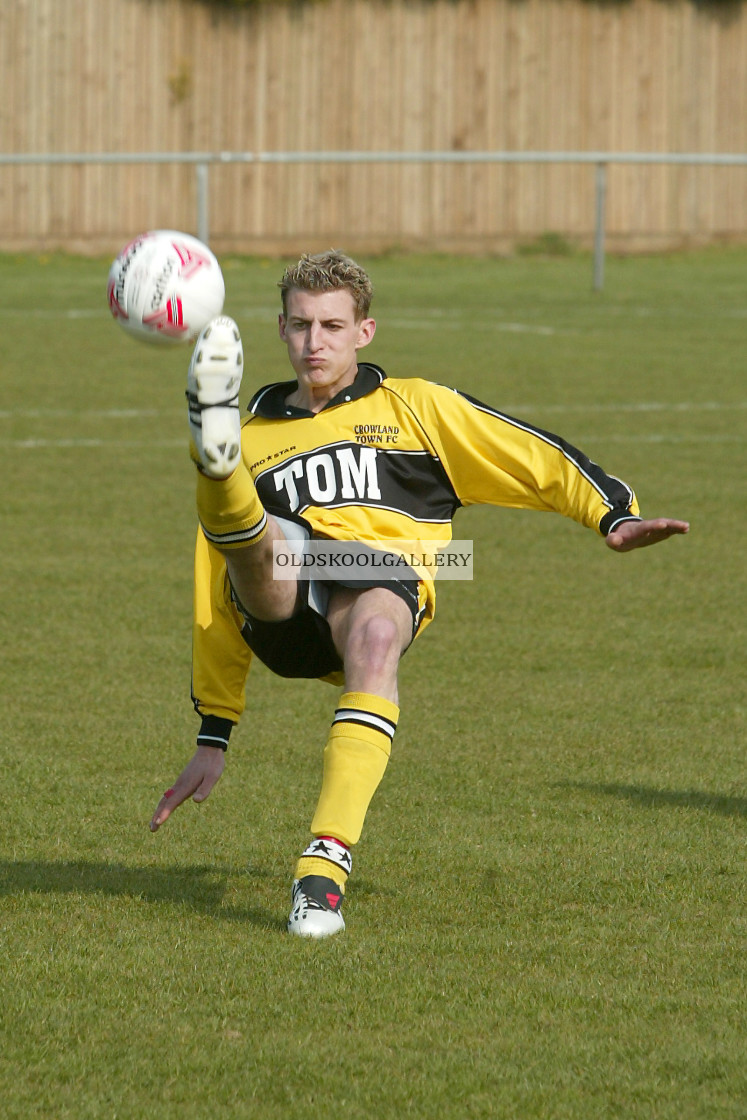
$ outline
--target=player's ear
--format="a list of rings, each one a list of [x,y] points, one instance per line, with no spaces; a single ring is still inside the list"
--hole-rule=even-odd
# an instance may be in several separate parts
[[[286,332],[286,318],[281,312],[278,317],[278,324],[279,336],[282,341],[285,342],[287,341]]]
[[[359,327],[359,331],[356,349],[360,349],[369,344],[374,336],[376,328],[376,323],[374,319],[369,318],[361,320]]]

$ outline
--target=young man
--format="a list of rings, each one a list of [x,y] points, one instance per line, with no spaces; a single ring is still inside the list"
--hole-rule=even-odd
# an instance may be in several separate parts
[[[344,686],[324,752],[322,789],[311,825],[312,840],[297,862],[288,931],[301,936],[324,937],[344,929],[341,904],[368,806],[387,765],[398,714],[397,673],[403,652],[434,616],[435,588],[431,570],[408,568],[391,579],[373,571],[364,579],[280,579],[278,564],[308,552],[314,542],[366,542],[390,552],[417,542],[438,547],[450,538],[451,521],[458,506],[479,503],[561,512],[603,535],[609,547],[621,553],[688,532],[688,523],[667,519],[641,520],[633,491],[558,437],[505,415],[459,392],[419,379],[390,379],[378,366],[358,361],[358,354],[373,338],[376,326],[369,314],[372,284],[361,267],[336,250],[303,258],[283,275],[279,329],[296,379],[263,387],[250,402],[248,419],[241,426],[238,405],[243,359],[239,330],[228,317],[213,320],[198,339],[189,369],[187,390],[200,526],[196,551],[193,699],[202,721],[196,753],[156,808],[150,827],[155,832],[185,799],[205,800],[222,774],[230,731],[243,712],[245,681],[253,654],[281,676],[319,678]]]

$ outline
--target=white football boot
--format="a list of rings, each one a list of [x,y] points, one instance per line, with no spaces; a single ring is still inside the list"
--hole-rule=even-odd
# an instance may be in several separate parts
[[[209,477],[220,478],[228,477],[238,465],[241,454],[241,427],[238,395],[243,371],[243,349],[238,327],[231,318],[221,315],[211,320],[199,335],[194,348],[188,372],[186,396],[188,400],[190,429],[202,469]]]
[[[343,898],[342,889],[332,880],[322,876],[308,875],[299,880],[294,880],[292,890],[292,906],[287,925],[288,932],[300,937],[319,939],[333,935],[345,929],[345,923],[340,909]]]

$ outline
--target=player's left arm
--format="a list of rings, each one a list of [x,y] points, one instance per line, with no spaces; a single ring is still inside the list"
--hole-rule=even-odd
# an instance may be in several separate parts
[[[655,544],[673,535],[688,533],[689,523],[668,518],[641,519],[634,491],[620,479],[609,475],[581,451],[558,436],[500,412],[468,395],[428,383],[417,382],[407,387],[425,431],[429,434],[462,504],[482,503],[558,512],[598,531],[612,550],[623,552]]]
[[[608,547],[617,552],[625,552],[659,543],[674,535],[682,535],[688,533],[690,527],[688,522],[665,518],[652,519],[628,520],[622,522],[606,536],[605,541]]]

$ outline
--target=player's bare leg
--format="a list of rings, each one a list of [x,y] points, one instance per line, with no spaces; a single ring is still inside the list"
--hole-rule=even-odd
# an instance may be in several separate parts
[[[296,866],[289,931],[300,936],[322,938],[345,929],[340,908],[352,862],[351,849],[360,837],[367,809],[386,769],[399,714],[397,703],[397,676],[400,657],[412,638],[412,614],[402,599],[386,588],[374,588],[357,591],[338,587],[332,597],[327,616],[335,643],[343,658],[346,689],[339,702],[324,752],[322,789],[311,826],[313,839]]]
[[[207,539],[224,555],[231,585],[242,604],[250,613],[263,620],[276,620],[290,617],[296,606],[296,587],[294,582],[273,580],[273,555],[276,548],[285,546],[285,537],[279,525],[264,510],[250,474],[242,458],[242,437],[238,397],[243,369],[243,350],[237,325],[228,316],[219,316],[208,324],[196,342],[189,368],[187,393],[192,444],[192,456],[198,468],[197,503],[200,520]]]
[[[411,611],[400,597],[385,587],[375,587],[366,589],[338,588],[331,599],[327,616],[334,641],[343,658],[346,690],[375,693],[397,704],[398,697],[397,682],[400,657],[412,640],[413,621]]]
[[[267,515],[267,530],[260,542],[253,546],[223,552],[231,585],[243,607],[253,616],[263,621],[277,621],[291,618],[297,606],[297,584],[295,580],[273,578],[273,566],[276,548],[288,551],[284,533],[272,517]]]

